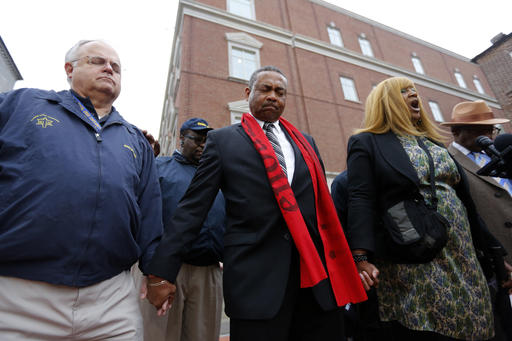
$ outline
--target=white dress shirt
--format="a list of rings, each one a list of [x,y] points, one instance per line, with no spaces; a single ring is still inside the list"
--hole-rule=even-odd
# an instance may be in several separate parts
[[[279,121],[275,121],[277,122],[273,122],[275,128],[274,132],[279,141],[284,158],[286,163],[287,177],[289,184],[291,184],[293,178],[295,166],[295,156],[293,147],[279,123]],[[262,129],[265,122],[258,119],[252,115],[256,120]]]

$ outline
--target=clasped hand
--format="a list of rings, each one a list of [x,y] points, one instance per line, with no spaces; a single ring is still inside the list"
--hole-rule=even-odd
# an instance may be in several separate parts
[[[375,265],[366,261],[363,261],[356,263],[356,266],[365,289],[367,292],[373,286],[377,287],[379,282],[378,277],[379,271]]]
[[[153,275],[149,275],[148,277],[144,276],[142,285],[141,286],[141,299],[147,298],[151,304],[155,306],[157,310],[157,315],[160,316],[164,315],[171,306],[174,299],[175,294],[176,290],[176,286],[164,279]]]

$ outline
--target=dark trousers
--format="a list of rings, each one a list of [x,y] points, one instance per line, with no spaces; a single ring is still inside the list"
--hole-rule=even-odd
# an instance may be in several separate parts
[[[281,307],[277,314],[274,318],[267,320],[252,320],[230,319],[230,341],[341,341],[345,340],[342,310],[338,309],[331,311],[323,311],[316,301],[311,288],[299,289],[299,268],[297,259],[295,254],[294,254],[286,291]]]

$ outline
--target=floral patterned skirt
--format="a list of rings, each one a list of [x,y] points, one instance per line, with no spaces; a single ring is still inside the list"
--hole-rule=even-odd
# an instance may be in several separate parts
[[[483,340],[491,338],[494,334],[493,317],[489,291],[486,280],[476,256],[465,208],[451,187],[447,186],[436,191],[439,199],[438,211],[450,221],[449,239],[447,245],[433,261],[425,264],[393,264],[379,261],[375,262],[380,271],[380,282],[377,291],[381,321],[397,321],[407,328],[414,330],[430,331],[458,339],[473,340]]]

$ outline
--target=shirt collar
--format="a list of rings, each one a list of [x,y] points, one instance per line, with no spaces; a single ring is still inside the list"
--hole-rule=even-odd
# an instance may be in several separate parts
[[[93,114],[96,119],[98,119],[99,123],[102,125],[106,122],[111,113],[114,111],[114,107],[112,106],[110,113],[104,116],[100,119],[89,97],[84,97],[80,96],[77,92],[72,89],[70,89],[70,91],[75,97],[79,99],[82,104],[87,108],[91,114]]]
[[[282,132],[281,125],[280,127],[279,120],[278,120],[274,122],[271,122],[275,125],[274,126],[276,129],[278,134],[281,134]],[[249,113],[250,115],[254,117],[254,118],[260,126],[262,129],[265,122],[257,118],[250,112]]]
[[[452,143],[453,147],[460,151],[461,152],[466,156],[472,152],[463,146],[454,141]]]

